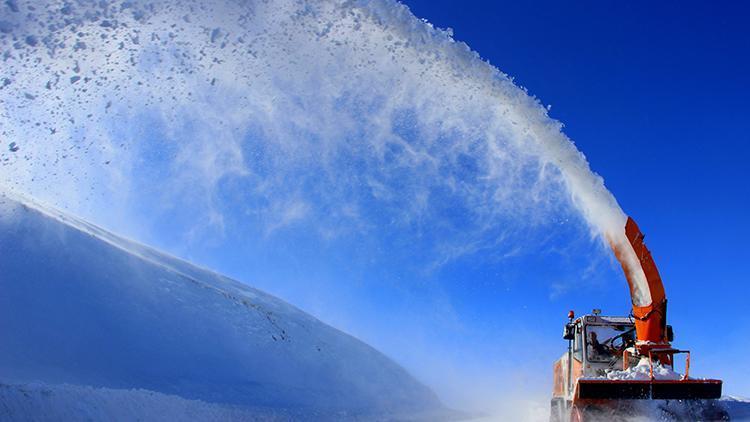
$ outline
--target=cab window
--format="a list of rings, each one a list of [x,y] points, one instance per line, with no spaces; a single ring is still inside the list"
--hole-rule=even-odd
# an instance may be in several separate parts
[[[586,341],[587,357],[588,361],[599,362],[608,362],[621,355],[623,350],[630,345],[634,344],[634,328],[630,325],[594,326],[589,325],[586,329]]]
[[[578,324],[575,329],[575,339],[573,345],[573,357],[577,360],[581,362],[583,361],[583,336],[581,326],[582,325]]]

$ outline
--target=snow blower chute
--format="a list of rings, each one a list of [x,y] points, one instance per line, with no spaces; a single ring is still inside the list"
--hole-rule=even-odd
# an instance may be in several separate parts
[[[568,350],[554,365],[554,381],[550,420],[554,422],[604,420],[635,416],[656,416],[665,420],[728,420],[727,413],[713,401],[721,396],[722,381],[714,379],[695,379],[689,377],[690,351],[672,348],[673,334],[672,327],[667,324],[667,302],[663,284],[651,255],[643,241],[644,237],[636,223],[629,217],[625,227],[627,242],[609,239],[612,248],[625,273],[630,289],[633,311],[629,317],[616,317],[602,316],[599,310],[576,318],[572,310],[568,316],[569,322],[565,325],[563,338],[568,341]],[[675,372],[675,364],[679,361],[684,369],[683,373]]]

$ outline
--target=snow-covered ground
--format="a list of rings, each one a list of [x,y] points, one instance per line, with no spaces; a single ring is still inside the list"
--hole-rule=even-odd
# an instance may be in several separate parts
[[[636,400],[625,404],[632,406],[626,410],[619,409],[606,413],[597,415],[592,422],[674,422],[678,421],[693,422],[694,418],[686,417],[678,413],[687,409],[681,403],[674,401],[640,401]],[[531,422],[549,422],[549,403],[540,400],[534,401],[517,400],[508,408],[492,413],[478,415],[473,418],[467,418],[466,421],[477,422],[502,422],[506,421]],[[734,397],[723,397],[718,403],[719,407],[727,411],[732,422],[750,422],[750,399],[746,399]],[[667,409],[666,413],[663,409]]]
[[[327,415],[321,418],[388,415],[415,415],[428,419],[425,412],[440,411],[442,407],[435,395],[398,365],[368,345],[263,292],[111,234],[82,221],[25,201],[0,196],[0,383],[0,419],[62,420],[113,420],[112,415],[124,415],[120,420],[180,420],[182,414],[198,420],[245,420],[248,414],[271,419],[302,415]]]
[[[39,383],[14,385],[0,384],[0,420],[49,421],[71,421],[82,420],[105,421],[147,421],[188,420],[211,421],[245,420],[270,421],[287,419],[299,415],[289,411],[266,408],[249,408],[211,403],[198,400],[189,400],[176,396],[138,389],[126,390],[70,385],[51,386]]]
[[[343,421],[400,420],[409,421],[445,419],[448,413],[440,411],[408,412],[404,413],[384,411],[376,414],[352,411],[331,411],[311,409],[288,409],[268,407],[241,406],[206,402],[199,400],[188,400],[177,396],[139,389],[116,389],[69,385],[46,385],[39,382],[14,385],[0,384],[0,421],[50,422],[55,421],[139,421],[143,422],[184,421],[218,422],[233,421],[286,421],[295,420],[318,421]]]
[[[729,412],[732,421],[750,421],[750,398],[742,398],[729,396],[722,398],[722,406]]]

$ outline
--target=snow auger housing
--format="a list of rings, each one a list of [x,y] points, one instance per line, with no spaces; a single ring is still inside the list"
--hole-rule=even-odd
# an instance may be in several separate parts
[[[728,420],[725,412],[712,402],[721,397],[722,381],[713,379],[693,379],[689,377],[690,352],[672,347],[673,334],[672,327],[666,324],[667,299],[660,276],[650,253],[643,241],[644,237],[636,223],[629,217],[625,227],[626,242],[609,239],[616,256],[623,266],[630,289],[633,308],[632,315],[625,317],[602,316],[598,310],[576,318],[572,310],[568,315],[569,321],[564,327],[563,339],[568,340],[568,350],[554,365],[554,384],[551,408],[551,421],[567,421],[598,420],[602,415],[616,412],[631,416],[650,411],[656,406],[664,412],[679,416],[678,420]],[[685,355],[682,375],[675,372],[675,361]]]

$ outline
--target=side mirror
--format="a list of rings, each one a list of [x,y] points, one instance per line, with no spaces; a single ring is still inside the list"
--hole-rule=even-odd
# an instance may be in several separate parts
[[[671,325],[667,325],[666,328],[666,333],[667,341],[671,343],[674,339],[674,335],[673,328]]]
[[[565,325],[564,329],[563,338],[565,340],[573,340],[575,337],[575,325],[571,323]]]

